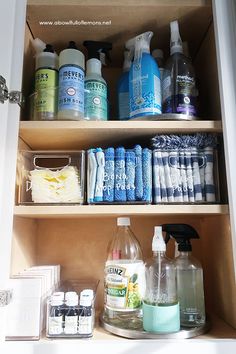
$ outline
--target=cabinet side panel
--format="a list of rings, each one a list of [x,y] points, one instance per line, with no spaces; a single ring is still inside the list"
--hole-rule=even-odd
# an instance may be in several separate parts
[[[13,225],[13,234],[11,256],[11,275],[15,274],[31,266],[36,264],[36,246],[35,237],[37,229],[37,221],[33,219],[29,219],[25,218],[15,217]]]
[[[212,216],[204,219],[201,226],[202,234],[203,235],[202,240],[203,245],[202,250],[203,252],[202,257],[205,273],[205,292],[211,294],[212,310],[216,313],[228,323],[236,329],[236,304],[235,299],[236,289],[234,268],[232,244],[229,215],[225,215],[223,216]]]

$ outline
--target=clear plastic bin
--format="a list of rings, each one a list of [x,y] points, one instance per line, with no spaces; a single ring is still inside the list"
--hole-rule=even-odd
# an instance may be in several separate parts
[[[167,203],[173,203],[177,204],[182,203],[205,203],[212,204],[220,202],[218,168],[217,150],[209,147],[203,149],[198,149],[194,148],[190,149],[168,150],[163,150],[155,149],[153,152],[153,188],[154,204]]]
[[[21,151],[19,154],[17,170],[18,198],[18,204],[83,204],[84,200],[84,188],[85,162],[84,151]]]
[[[95,323],[95,303],[96,293],[99,281],[89,281],[71,280],[63,283],[58,291],[48,298],[47,305],[47,317],[46,336],[49,338],[87,338],[92,337]],[[70,293],[70,301],[68,300],[69,296]]]

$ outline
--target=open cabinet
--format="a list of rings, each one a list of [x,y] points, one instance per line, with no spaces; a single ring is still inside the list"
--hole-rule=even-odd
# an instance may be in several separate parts
[[[132,0],[122,1],[28,0],[23,39],[23,24],[19,24],[18,36],[20,40],[17,56],[24,49],[23,67],[19,58],[17,62],[23,72],[22,90],[26,98],[31,93],[34,74],[34,60],[31,39],[37,37],[54,45],[57,52],[65,48],[69,40],[75,40],[82,51],[83,40],[98,40],[113,42],[112,63],[103,70],[110,89],[111,120],[106,122],[78,121],[31,121],[27,110],[10,107],[6,127],[8,142],[6,154],[12,163],[7,170],[8,200],[5,190],[1,191],[6,208],[1,216],[4,221],[4,249],[1,267],[5,269],[1,279],[2,284],[7,277],[32,265],[60,264],[62,268],[62,279],[87,278],[100,280],[96,305],[97,312],[101,311],[103,306],[103,275],[107,245],[115,231],[117,216],[130,216],[132,229],[141,243],[145,260],[151,255],[151,242],[154,226],[164,223],[190,223],[199,233],[201,240],[193,243],[193,252],[203,265],[206,306],[211,322],[211,329],[207,334],[188,341],[128,341],[105,332],[97,323],[94,336],[90,341],[73,340],[69,341],[50,341],[43,338],[34,344],[25,342],[16,343],[8,342],[0,344],[9,353],[17,349],[21,353],[61,353],[65,350],[107,352],[111,350],[115,353],[167,352],[173,349],[183,353],[196,348],[212,354],[224,350],[228,353],[236,349],[236,286],[235,282],[236,260],[236,248],[234,218],[236,195],[233,179],[236,173],[231,165],[230,157],[235,146],[236,129],[232,119],[235,101],[232,106],[228,112],[229,102],[225,101],[224,65],[228,63],[224,60],[221,38],[224,26],[219,15],[226,15],[230,7],[223,1],[210,2],[201,0],[183,1],[161,1],[150,0],[137,2]],[[93,146],[107,147],[111,144],[132,144],[137,142],[146,142],[157,133],[168,133],[213,132],[219,134],[221,142],[219,166],[221,203],[209,205],[128,205],[32,206],[18,205],[14,194],[18,187],[17,162],[17,148],[33,150],[58,150],[87,149]],[[199,82],[200,102],[201,106],[200,119],[196,121],[116,121],[116,83],[122,69],[122,54],[125,41],[137,34],[149,30],[154,32],[152,48],[163,48],[166,58],[169,54],[169,22],[178,18],[182,38],[189,43],[189,49]],[[23,2],[11,1],[16,8],[15,20],[18,12],[24,18]],[[81,21],[107,21],[106,25],[84,25]],[[80,25],[69,24],[78,20]],[[22,77],[18,71],[19,82]]]

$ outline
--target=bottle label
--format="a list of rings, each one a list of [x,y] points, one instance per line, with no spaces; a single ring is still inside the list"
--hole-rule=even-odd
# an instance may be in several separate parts
[[[119,119],[121,120],[125,120],[129,119],[129,92],[120,92],[119,95]]]
[[[137,63],[134,62],[131,70],[131,76],[130,99],[130,118],[133,118],[144,115],[161,114],[161,93],[160,78],[155,75],[151,75],[148,72],[144,74],[141,69],[141,63],[137,62]]]
[[[104,83],[98,80],[86,80],[85,83],[85,115],[88,119],[92,118],[98,120],[107,120],[107,85]]]
[[[62,316],[57,316],[49,317],[48,322],[48,326],[49,330],[48,331],[50,335],[57,335],[63,333],[63,316],[61,315]]]
[[[175,88],[176,92],[172,92],[174,88],[172,88],[171,84],[171,80],[170,76],[166,77],[162,84],[163,102],[163,113],[177,113],[182,114],[191,115],[195,116],[197,114],[196,109],[196,102],[197,92],[195,84],[195,79],[187,75],[177,75],[176,80]]]
[[[81,334],[90,334],[92,333],[93,325],[92,316],[79,316],[79,322],[78,333]]]
[[[144,292],[145,284],[145,276],[144,263],[140,261],[136,263],[123,263],[108,261],[105,268],[105,306],[111,309],[118,310],[125,310],[130,311],[131,309],[135,309],[140,308]]]
[[[78,331],[78,316],[65,316],[65,328],[64,330],[65,334],[76,334]]]
[[[57,112],[57,98],[58,92],[57,88],[58,84],[58,74],[57,70],[49,69],[37,69],[35,77],[35,96],[34,105],[36,113],[51,113],[52,116],[55,116]]]
[[[72,110],[77,111],[83,114],[84,112],[84,72],[82,68],[76,65],[65,65],[60,68],[59,73],[59,111],[68,110]]]

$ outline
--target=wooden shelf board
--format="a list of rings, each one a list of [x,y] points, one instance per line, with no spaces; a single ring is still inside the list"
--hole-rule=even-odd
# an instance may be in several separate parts
[[[100,205],[56,206],[41,206],[36,205],[28,206],[15,206],[14,214],[17,216],[33,218],[70,218],[89,217],[93,216],[100,217],[129,215],[133,216],[174,215],[213,215],[228,214],[229,212],[228,205],[221,205],[218,204],[214,205]]]
[[[32,121],[20,121],[20,136],[27,145],[33,150],[56,149],[86,149],[92,146],[98,146],[105,147],[108,145],[122,144],[131,142],[135,139],[149,139],[159,133],[170,133],[213,132],[218,133],[222,132],[222,126],[221,121],[124,121],[117,121]]]

